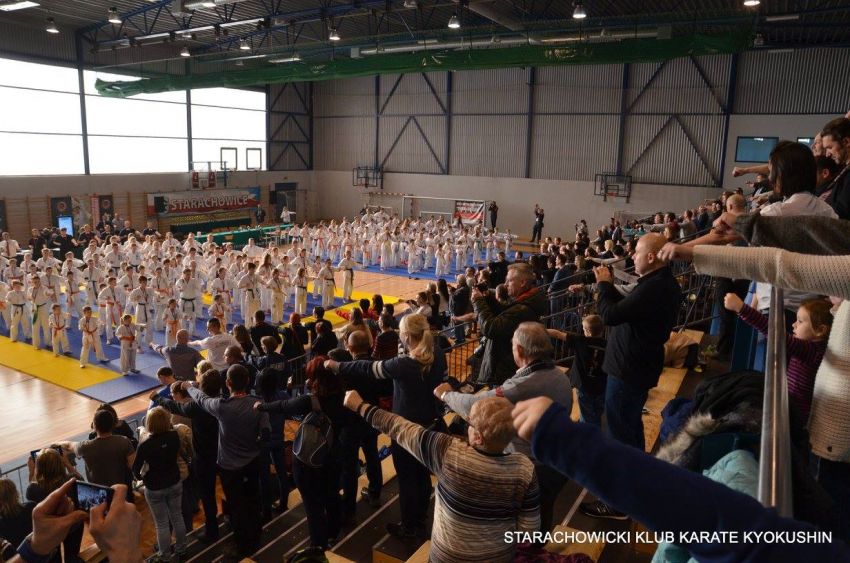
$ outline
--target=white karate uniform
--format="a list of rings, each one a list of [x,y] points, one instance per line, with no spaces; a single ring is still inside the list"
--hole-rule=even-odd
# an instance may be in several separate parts
[[[154,290],[148,286],[143,291],[141,287],[137,287],[130,294],[128,298],[129,303],[135,307],[135,320],[139,334],[138,342],[137,344],[140,351],[142,350],[141,344],[143,340],[147,344],[153,343],[153,336],[155,321],[154,303],[156,298]]]
[[[80,366],[84,368],[89,362],[90,349],[94,348],[96,359],[99,361],[106,361],[106,357],[104,356],[100,340],[98,322],[94,317],[84,317],[79,320],[78,327],[82,334],[82,345],[80,359]]]
[[[33,346],[37,349],[41,347],[41,337],[44,336],[45,344],[49,346],[52,342],[52,337],[49,325],[50,307],[52,302],[48,293],[47,289],[43,287],[31,288],[29,294],[29,300],[32,305],[32,340]]]
[[[240,279],[238,285],[243,290],[244,296],[244,310],[243,321],[247,327],[251,328],[254,324],[254,315],[260,308],[260,280],[256,274],[245,273]]]
[[[182,325],[189,333],[193,337],[196,333],[196,319],[201,309],[201,302],[202,292],[198,278],[191,278],[187,281],[181,277],[176,283],[176,288],[180,297],[180,307],[182,315]]]
[[[343,272],[343,301],[350,301],[353,290],[354,268],[357,267],[357,263],[353,259],[343,258],[338,265],[337,270]]]
[[[119,298],[116,288],[106,286],[98,295],[99,324],[105,329],[105,334],[107,343],[113,340],[113,331],[115,326],[120,323],[120,315],[121,317]]]
[[[124,374],[136,369],[136,351],[137,347],[136,338],[136,326],[131,322],[130,325],[120,324],[115,331],[120,343],[120,365],[121,373]]]
[[[66,353],[70,351],[67,334],[67,325],[65,316],[61,313],[57,315],[51,311],[49,318],[49,324],[52,336],[52,348],[55,356],[59,356],[62,352]]]
[[[267,284],[270,296],[271,306],[271,323],[284,323],[284,314],[286,301],[286,297],[288,292],[288,279],[279,277],[276,279],[272,278]]]
[[[172,346],[176,344],[176,334],[180,328],[180,325],[182,317],[179,307],[172,309],[170,307],[166,307],[163,317],[165,323],[166,345],[168,346]]]
[[[295,286],[295,312],[301,315],[306,314],[307,304],[307,288],[308,278],[305,276],[296,276],[293,281],[293,285]],[[318,282],[318,280],[314,280],[314,284]]]
[[[8,305],[11,309],[10,316],[10,339],[15,342],[18,342],[19,328],[22,329],[25,338],[29,338],[31,333],[31,326],[26,317],[26,297],[23,290],[12,290],[7,293],[6,300]]]

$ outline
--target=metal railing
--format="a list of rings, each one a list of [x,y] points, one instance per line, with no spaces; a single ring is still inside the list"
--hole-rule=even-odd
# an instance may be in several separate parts
[[[29,472],[27,462],[2,471],[0,477],[12,480],[17,486],[22,499],[29,483]],[[137,414],[125,420],[135,435],[138,436],[138,430],[141,423],[141,418]],[[85,467],[80,456],[71,456],[76,463],[76,470],[82,475],[84,475]]]
[[[792,490],[790,462],[791,454],[789,419],[789,405],[786,370],[786,337],[783,290],[773,285],[771,295],[764,390],[759,470],[758,499],[763,505],[775,508],[781,517],[792,517]]]
[[[681,287],[683,297],[677,315],[677,321],[674,330],[680,331],[689,327],[710,322],[714,317],[715,289],[713,277],[698,274],[690,264],[683,262],[674,262],[669,265]],[[567,332],[581,333],[582,329],[581,321],[583,317],[596,311],[596,303],[589,291],[574,293],[564,290],[548,295],[551,313],[540,318],[545,327]],[[454,335],[461,330],[465,333],[472,330],[475,325],[474,321],[448,327],[438,332],[438,336],[449,340],[451,345],[443,348],[446,354],[449,375],[461,381],[476,377],[480,361],[472,355],[481,342],[480,335],[472,333],[459,343]],[[572,349],[563,341],[553,338],[555,362],[565,366],[572,358]]]

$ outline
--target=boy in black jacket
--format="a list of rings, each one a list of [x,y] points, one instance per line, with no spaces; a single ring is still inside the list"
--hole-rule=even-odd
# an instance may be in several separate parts
[[[582,334],[570,332],[564,332],[554,329],[547,330],[550,336],[563,341],[574,350],[574,358],[569,374],[572,386],[577,389],[577,393],[580,410],[580,421],[600,427],[605,403],[605,395],[607,376],[602,367],[604,360],[607,342],[604,336],[604,323],[599,315],[587,315],[582,320]]]

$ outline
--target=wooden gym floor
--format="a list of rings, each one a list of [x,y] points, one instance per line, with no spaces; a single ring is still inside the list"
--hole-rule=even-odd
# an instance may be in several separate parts
[[[4,413],[0,420],[0,467],[7,469],[6,465],[12,460],[21,458],[31,450],[53,442],[66,439],[88,431],[92,417],[99,403],[69,390],[5,366],[0,357],[0,388],[4,401]],[[427,286],[427,281],[367,272],[357,272],[355,290],[363,293],[389,295],[406,299],[412,298]],[[148,406],[147,393],[114,403],[119,416],[123,418],[143,410]]]

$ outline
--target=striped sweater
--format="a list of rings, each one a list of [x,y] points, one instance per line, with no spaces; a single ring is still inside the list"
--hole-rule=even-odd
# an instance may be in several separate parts
[[[715,247],[702,245],[694,248],[694,265],[699,273],[724,277],[750,279],[770,283],[783,288],[787,287],[844,298],[835,316],[826,349],[815,380],[809,425],[810,440],[813,454],[832,461],[850,463],[850,389],[850,300],[850,255],[838,256],[817,256],[794,253],[774,248]]]
[[[505,532],[516,531],[537,531],[540,525],[539,512],[539,491],[532,462],[522,454],[490,454],[473,447],[461,440],[442,433],[430,431],[399,416],[372,406],[367,406],[365,418],[376,429],[388,435],[413,455],[438,477],[429,561],[433,563],[509,562],[513,560],[515,544],[503,541]]]
[[[788,333],[786,341],[786,349],[788,358],[787,373],[789,398],[799,411],[804,420],[808,419],[810,413],[816,374],[823,358],[826,347],[826,340],[811,341],[801,340]],[[742,320],[763,334],[767,335],[769,322],[767,317],[751,307],[744,305],[739,315]]]

